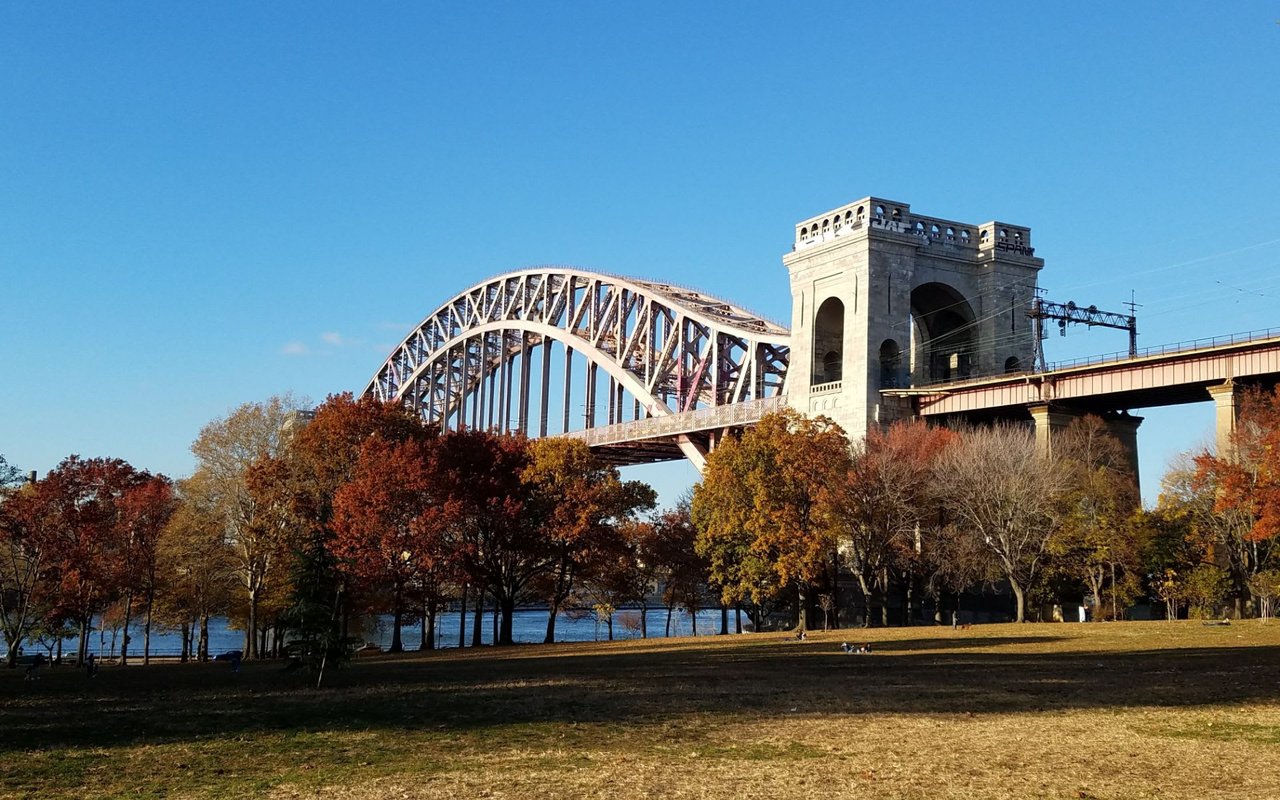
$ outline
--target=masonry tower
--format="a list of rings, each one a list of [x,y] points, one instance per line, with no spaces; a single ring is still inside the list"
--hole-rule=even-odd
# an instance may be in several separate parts
[[[792,298],[791,352],[786,391],[789,405],[805,414],[830,416],[856,440],[872,425],[887,423],[904,415],[898,400],[881,396],[880,389],[912,387],[1031,369],[1034,351],[1032,326],[1027,313],[1044,260],[1035,257],[1029,228],[998,222],[975,225],[914,214],[907,203],[867,197],[796,224],[793,250],[782,259],[790,274]]]

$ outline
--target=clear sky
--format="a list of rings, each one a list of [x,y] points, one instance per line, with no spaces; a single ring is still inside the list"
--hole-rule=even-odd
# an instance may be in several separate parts
[[[1280,325],[1280,6],[1275,3],[765,3],[59,4],[8,1],[0,9],[0,450],[13,465],[43,472],[71,453],[115,456],[178,477],[192,470],[189,445],[204,423],[241,403],[288,391],[319,400],[332,391],[359,390],[412,325],[466,286],[516,267],[552,263],[679,281],[785,321],[791,312],[782,261],[796,221],[869,194],[908,202],[919,213],[975,223],[995,219],[1031,226],[1049,296],[1118,310],[1136,289],[1142,346]],[[1140,436],[1148,501],[1169,454],[1203,443],[1212,426],[1211,405],[1148,412]],[[1122,350],[1123,332],[1074,330],[1048,342],[1050,360]],[[637,474],[658,481],[668,501],[694,474],[685,466]]]

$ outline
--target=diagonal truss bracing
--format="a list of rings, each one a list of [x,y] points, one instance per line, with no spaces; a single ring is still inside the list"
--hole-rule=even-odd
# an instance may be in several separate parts
[[[584,428],[590,428],[705,409],[778,397],[784,389],[789,350],[788,330],[720,299],[673,285],[567,268],[540,268],[500,275],[458,294],[421,322],[388,357],[364,391],[372,397],[404,401],[444,429],[471,427],[519,430],[536,437],[573,431],[569,407],[582,399]],[[549,420],[549,404],[560,401],[560,420]],[[574,354],[586,361],[586,369],[574,376]],[[607,378],[607,395],[600,404],[601,370]],[[552,361],[553,342],[563,351],[564,359]],[[597,405],[607,408],[603,420],[597,417]],[[536,420],[530,416],[535,407],[541,412]],[[551,383],[562,383],[553,396]]]

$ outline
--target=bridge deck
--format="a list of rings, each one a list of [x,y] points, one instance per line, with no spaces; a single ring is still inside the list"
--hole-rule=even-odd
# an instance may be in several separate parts
[[[1042,373],[1020,373],[940,385],[882,391],[886,395],[911,398],[918,414],[924,416],[1000,414],[1013,407],[1060,402],[1091,411],[1146,408],[1210,400],[1207,388],[1233,380],[1272,384],[1280,373],[1280,334],[1270,330],[1264,336],[1182,349],[1162,349],[1137,356],[1061,367]]]
[[[779,395],[745,402],[711,407],[569,432],[561,435],[581,439],[608,461],[620,464],[650,463],[685,458],[678,444],[681,437],[692,437],[704,440],[715,432],[736,429],[757,423],[766,414],[780,409],[786,400]]]

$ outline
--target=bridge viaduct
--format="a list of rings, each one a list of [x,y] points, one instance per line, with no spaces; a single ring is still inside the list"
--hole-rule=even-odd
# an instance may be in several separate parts
[[[447,430],[465,427],[580,437],[604,457],[621,464],[689,458],[699,470],[718,439],[785,405],[808,414],[826,414],[857,438],[871,426],[915,416],[951,421],[1023,420],[1032,423],[1043,446],[1051,449],[1053,434],[1082,413],[1097,413],[1128,445],[1136,463],[1136,435],[1141,419],[1131,409],[1214,400],[1220,446],[1234,427],[1242,385],[1273,385],[1280,374],[1280,330],[1034,371],[1037,342],[1029,311],[1044,262],[1035,255],[1030,228],[994,221],[976,225],[920,215],[904,203],[867,197],[796,224],[791,250],[782,257],[790,278],[792,317],[789,328],[729,302],[676,284],[559,267],[526,269],[493,278],[453,296],[409,332],[369,382],[366,395],[401,400]]]

